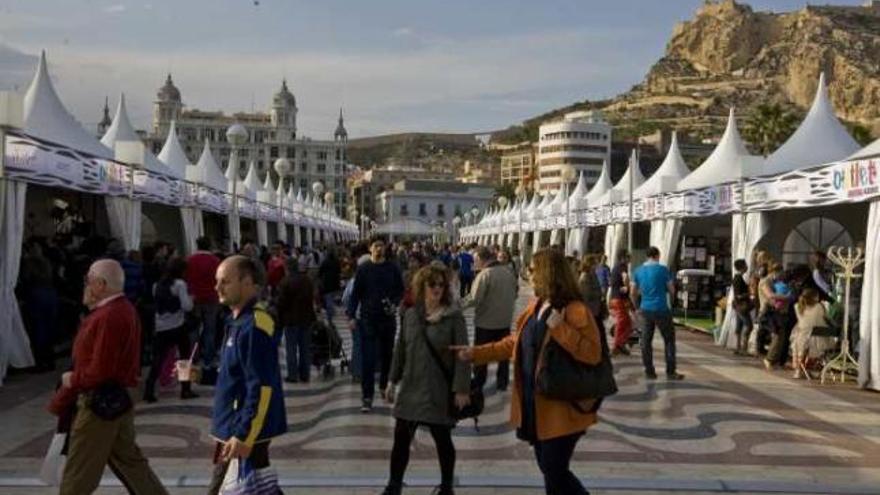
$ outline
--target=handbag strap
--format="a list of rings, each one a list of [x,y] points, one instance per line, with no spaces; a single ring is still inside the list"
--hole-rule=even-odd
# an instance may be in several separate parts
[[[435,363],[440,369],[445,379],[450,387],[452,386],[453,380],[452,372],[446,368],[436,348],[432,344],[427,335],[427,325],[422,325],[421,328],[420,334],[424,340],[433,359]]]

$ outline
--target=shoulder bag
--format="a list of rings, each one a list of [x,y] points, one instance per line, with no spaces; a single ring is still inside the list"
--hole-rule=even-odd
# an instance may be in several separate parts
[[[613,368],[605,334],[600,330],[601,356],[599,363],[592,365],[584,363],[576,359],[551,337],[544,348],[542,359],[543,367],[537,372],[537,388],[539,393],[550,399],[568,401],[579,401],[589,399],[601,399],[615,394],[618,390],[613,374]]]
[[[442,360],[437,350],[431,343],[426,332],[426,326],[422,325],[420,333],[428,348],[434,362],[440,369],[447,383],[449,389],[448,408],[448,415],[456,420],[471,418],[477,423],[477,419],[484,409],[484,398],[482,387],[477,384],[472,380],[469,393],[470,399],[470,404],[463,409],[459,409],[455,403],[455,393],[452,389],[454,378],[454,370],[447,369]]]

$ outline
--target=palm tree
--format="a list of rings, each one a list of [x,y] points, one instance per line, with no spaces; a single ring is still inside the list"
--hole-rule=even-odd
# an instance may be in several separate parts
[[[748,116],[744,132],[745,137],[760,154],[767,156],[783,144],[794,131],[799,120],[797,116],[787,111],[778,103],[768,104],[758,104]]]

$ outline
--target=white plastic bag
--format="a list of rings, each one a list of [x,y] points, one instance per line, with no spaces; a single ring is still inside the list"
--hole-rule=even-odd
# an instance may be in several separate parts
[[[59,486],[62,478],[66,457],[62,453],[67,437],[68,433],[56,433],[53,437],[43,461],[40,471],[39,476],[41,480],[50,486]]]

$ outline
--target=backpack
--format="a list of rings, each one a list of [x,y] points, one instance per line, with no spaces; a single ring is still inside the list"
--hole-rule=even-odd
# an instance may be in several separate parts
[[[155,296],[156,314],[162,314],[177,313],[182,308],[179,296],[172,292],[173,280],[157,282],[155,289]]]

